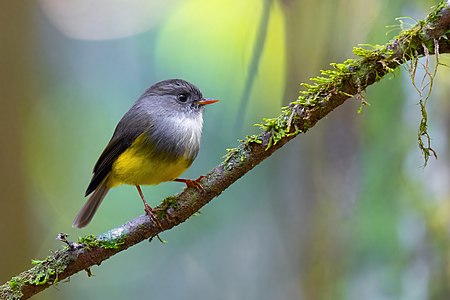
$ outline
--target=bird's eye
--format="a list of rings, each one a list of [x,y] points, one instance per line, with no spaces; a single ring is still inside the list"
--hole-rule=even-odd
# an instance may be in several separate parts
[[[185,102],[189,99],[188,98],[187,94],[179,94],[178,96],[178,100],[181,102]]]

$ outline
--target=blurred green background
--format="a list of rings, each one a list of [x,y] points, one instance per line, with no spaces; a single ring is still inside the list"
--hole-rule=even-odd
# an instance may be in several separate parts
[[[0,192],[0,282],[29,267],[31,259],[44,257],[62,245],[54,239],[59,232],[67,232],[73,240],[84,234],[99,234],[143,213],[142,204],[134,188],[124,185],[111,191],[90,226],[82,230],[71,228],[72,220],[85,201],[83,195],[94,164],[110,137],[118,120],[149,85],[163,79],[180,77],[200,87],[206,97],[220,98],[221,102],[206,109],[201,152],[185,176],[195,178],[207,172],[221,161],[226,149],[237,145],[237,139],[258,130],[251,125],[263,118],[277,116],[280,107],[297,97],[300,82],[306,82],[331,62],[339,62],[353,56],[352,47],[359,44],[387,42],[397,31],[385,27],[398,24],[396,17],[407,16],[421,20],[437,1],[415,0],[278,0],[217,1],[196,0],[120,1],[116,0],[42,1],[4,1],[0,3],[1,27]],[[336,110],[305,135],[300,136],[233,185],[196,216],[161,236],[169,243],[144,242],[91,269],[95,277],[80,273],[38,295],[35,299],[411,299],[450,299],[449,223],[450,218],[449,105],[450,84],[448,67],[440,67],[429,106],[430,130],[433,145],[439,156],[425,168],[415,138],[420,116],[417,95],[404,68],[368,89],[366,97],[370,105],[357,115],[360,101],[352,100]],[[180,191],[185,187],[178,183],[166,183],[143,189],[153,206],[166,196]],[[449,56],[441,55],[441,61],[450,63]]]

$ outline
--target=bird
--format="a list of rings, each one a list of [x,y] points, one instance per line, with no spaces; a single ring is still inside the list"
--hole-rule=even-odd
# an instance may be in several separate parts
[[[154,214],[152,208],[146,201],[140,186],[145,185],[156,185],[162,182],[175,181],[184,183],[189,187],[193,187],[205,191],[199,181],[205,176],[201,176],[195,180],[179,178],[191,165],[199,152],[203,123],[203,111],[205,106],[220,101],[216,99],[204,98],[200,90],[193,84],[181,79],[168,79],[154,84],[145,91],[119,121],[109,142],[101,154],[93,169],[93,175],[85,193],[85,197],[90,196],[73,221],[73,227],[82,228],[89,224],[101,203],[111,188],[124,184],[135,186],[144,205],[144,210],[150,218],[161,226]]]

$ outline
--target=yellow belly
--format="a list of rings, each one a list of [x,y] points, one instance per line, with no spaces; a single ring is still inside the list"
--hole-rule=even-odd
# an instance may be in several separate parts
[[[141,136],[125,151],[119,156],[113,164],[108,181],[108,187],[113,187],[121,184],[138,185],[155,185],[165,181],[171,181],[179,177],[189,167],[191,162],[182,157],[174,161],[160,160],[152,158],[151,151],[146,151],[141,147],[142,143],[140,143]]]

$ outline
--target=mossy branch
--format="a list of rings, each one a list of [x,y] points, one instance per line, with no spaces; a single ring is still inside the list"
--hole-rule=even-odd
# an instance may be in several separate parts
[[[280,116],[272,119],[266,119],[258,126],[262,128],[261,134],[248,136],[240,142],[237,148],[229,149],[224,161],[212,170],[202,181],[206,193],[200,193],[193,189],[187,189],[180,194],[165,199],[157,209],[162,228],[156,226],[145,216],[141,216],[121,226],[111,230],[97,237],[89,236],[81,238],[76,242],[70,242],[64,234],[59,235],[59,239],[67,244],[64,248],[56,251],[42,261],[33,261],[34,267],[17,275],[0,287],[0,299],[25,299],[78,272],[85,270],[90,276],[90,268],[100,263],[119,252],[182,223],[215,197],[219,196],[224,190],[266,158],[296,136],[307,131],[328,114],[347,100],[355,96],[361,99],[361,95],[368,86],[378,81],[407,61],[411,61],[415,64],[418,57],[450,52],[450,8],[442,1],[429,15],[425,20],[419,22],[413,28],[403,31],[386,45],[361,48],[355,48],[354,53],[360,58],[347,60],[343,63],[332,64],[332,70],[322,71],[322,77],[312,78],[313,84],[303,84],[306,90],[302,91],[299,98],[282,109]],[[426,118],[425,125],[420,124],[422,132],[426,132]],[[427,96],[420,100],[426,103]],[[432,149],[426,143],[425,148]]]

